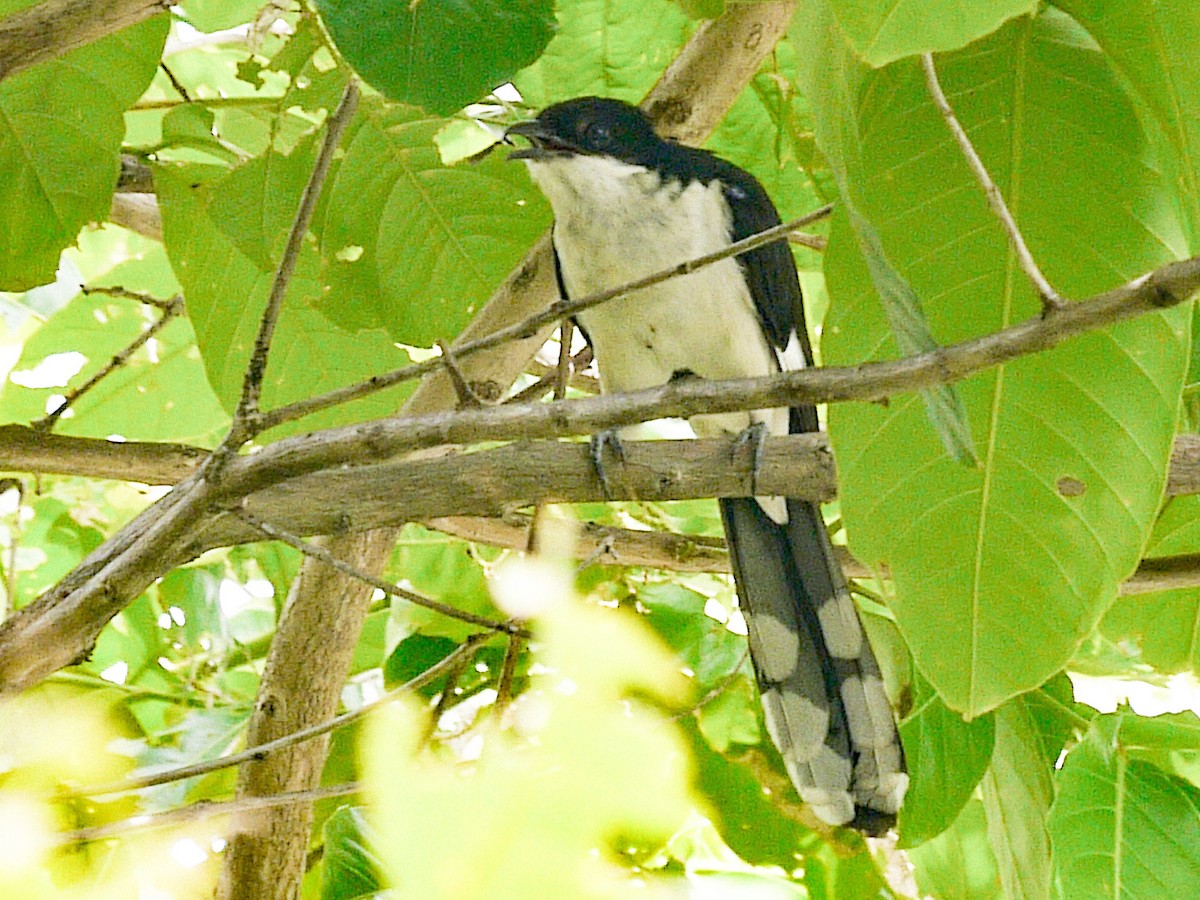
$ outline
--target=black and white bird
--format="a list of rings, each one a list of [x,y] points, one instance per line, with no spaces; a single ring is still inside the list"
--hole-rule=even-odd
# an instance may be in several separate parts
[[[824,822],[877,832],[893,822],[907,785],[902,749],[877,662],[862,628],[816,503],[779,497],[721,499],[720,506],[769,732],[801,797]],[[553,239],[560,289],[565,300],[613,288],[709,253],[780,223],[779,214],[755,177],[711,153],[661,139],[640,109],[616,100],[586,97],[559,103],[507,131],[530,142],[509,157],[523,160],[554,211]],[[592,346],[605,392],[644,389],[686,376],[716,379],[762,376],[813,364],[796,267],[787,243],[782,240],[579,313],[577,322]],[[694,416],[689,422],[699,436],[739,433],[754,425],[773,435],[818,430],[813,406]]]

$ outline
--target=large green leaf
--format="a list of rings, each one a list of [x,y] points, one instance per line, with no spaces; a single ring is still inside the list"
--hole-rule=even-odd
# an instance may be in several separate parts
[[[120,168],[119,151],[125,130],[123,113],[143,92],[154,75],[168,29],[168,17],[159,16],[0,81],[0,212],[0,290],[21,290],[53,280],[61,250],[72,243],[85,223],[106,219]],[[0,0],[0,17],[32,4],[23,0]]]
[[[830,431],[839,462],[842,505],[852,548],[859,558],[889,568],[898,590],[892,609],[920,669],[951,708],[976,716],[1045,681],[1065,664],[1136,564],[1161,496],[1188,350],[1188,310],[1180,309],[1131,321],[973,377],[959,386],[983,465],[975,471],[947,462],[915,396],[894,397],[888,406],[840,405],[830,411]],[[1021,19],[964,51],[938,60],[939,73],[952,103],[1050,279],[1067,296],[1083,297],[1113,286],[1187,250],[1156,160],[1125,94],[1090,40],[1063,14],[1050,11],[1035,19]],[[944,343],[988,333],[1037,314],[1039,304],[930,98],[915,61],[872,72],[847,60],[846,48],[824,33],[825,44],[811,41],[810,84],[837,114],[827,132],[828,155],[843,160],[856,201],[878,230],[889,257],[921,296],[936,338]],[[825,267],[834,306],[822,337],[826,362],[847,364],[896,355],[893,341],[845,222],[836,223]],[[801,23],[818,20],[821,0],[808,0]]]
[[[419,105],[447,115],[480,98],[534,60],[550,40],[554,27],[553,0],[528,0],[519,4],[498,0],[317,0],[316,5],[341,53],[370,84],[392,99]]]
[[[98,437],[117,435],[129,440],[178,441],[210,445],[229,421],[205,380],[205,373],[196,353],[196,341],[190,323],[182,316],[169,323],[155,337],[71,406],[71,412],[55,426],[58,433]],[[65,386],[26,387],[8,379],[0,388],[0,420],[27,423],[43,417],[53,397],[83,384],[162,315],[131,300],[99,294],[80,295],[48,319],[24,346],[14,372],[34,370],[45,358],[71,350],[87,359]],[[142,251],[142,258],[125,263],[105,274],[103,281],[133,290],[148,290],[165,299],[177,290],[161,246]]]
[[[639,102],[685,43],[691,25],[676,4],[659,0],[576,0],[559,5],[559,30],[535,63],[514,76],[513,81],[526,101],[537,108],[576,96],[595,94],[618,98],[633,103]]]
[[[968,723],[957,713],[947,708],[925,680],[918,677],[915,685],[913,710],[899,726],[911,781],[900,816],[899,829],[905,846],[916,846],[940,834],[954,822],[969,799],[991,760],[995,734],[992,713]]]
[[[1065,897],[1159,898],[1192,896],[1200,879],[1200,789],[1141,760],[1129,759],[1123,744],[1123,715],[1103,717],[1085,740],[1068,755],[1059,775],[1059,791],[1048,824],[1054,845],[1056,871]]]
[[[956,50],[993,31],[1011,17],[1033,13],[1038,6],[1035,0],[876,0],[834,0],[831,5],[840,24],[856,53],[871,66],[882,66],[899,58],[926,52]]]
[[[255,167],[256,179],[209,168],[164,165],[156,168],[155,179],[163,215],[166,246],[184,292],[209,381],[226,410],[234,410],[274,273],[261,265],[275,248],[272,227],[234,210],[240,195],[246,204],[261,203],[265,191],[263,179],[298,202],[310,158],[298,149],[295,162],[280,155],[269,165]],[[407,363],[408,356],[379,331],[349,335],[311,307],[322,292],[317,278],[319,262],[314,246],[304,243],[276,331],[263,388],[263,407],[274,407],[351,383]],[[383,415],[396,410],[400,395],[395,388],[345,406],[331,409],[278,429],[277,434]],[[244,187],[242,195],[226,189],[229,178]],[[261,242],[254,258],[242,250],[256,241]]]
[[[1196,36],[1200,31],[1200,6],[1190,0],[1158,0],[1152,3],[1128,3],[1121,0],[1060,0],[1055,4],[1073,15],[1099,43],[1107,58],[1151,112],[1174,151],[1163,159],[1190,220],[1193,251],[1200,231],[1200,69],[1196,65]]]
[[[995,713],[995,746],[990,766],[982,781],[982,798],[987,820],[988,838],[998,865],[999,876],[1006,898],[1040,900],[1049,896],[1051,885],[1051,855],[1045,820],[1053,798],[1052,769],[1042,754],[1038,723],[1026,699],[1021,698],[1009,702]]]
[[[324,257],[322,276],[330,285],[318,308],[347,329],[382,327],[403,344],[429,346],[439,339],[451,339],[516,264],[549,222],[548,207],[521,166],[506,161],[499,153],[477,164],[446,167],[440,161],[432,137],[445,122],[411,109],[364,101],[362,119],[330,184],[328,202],[319,231]]]

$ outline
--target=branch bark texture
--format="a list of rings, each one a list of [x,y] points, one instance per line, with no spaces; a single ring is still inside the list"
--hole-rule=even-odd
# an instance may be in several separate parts
[[[32,66],[53,59],[168,10],[171,4],[162,0],[46,0],[0,20],[0,80]]]

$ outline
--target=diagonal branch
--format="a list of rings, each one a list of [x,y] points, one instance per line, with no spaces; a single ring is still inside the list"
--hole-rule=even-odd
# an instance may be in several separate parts
[[[70,797],[88,797],[139,790],[203,775],[249,762],[261,760],[270,754],[326,734],[360,719],[400,697],[417,691],[469,658],[492,635],[473,635],[447,655],[424,671],[369,703],[320,723],[220,758],[139,776],[130,777],[117,782],[83,787],[71,792]]]
[[[45,0],[41,3],[10,14],[0,20],[0,81],[22,70],[59,57],[73,50],[168,10],[173,4],[164,0]]]
[[[32,427],[38,431],[48,432],[77,400],[90,391],[106,377],[124,365],[132,356],[139,349],[156,335],[179,314],[183,312],[183,298],[177,295],[161,307],[162,313],[158,320],[147,327],[131,342],[114,356],[82,385],[68,392],[58,406],[41,419],[33,423]],[[139,301],[150,304],[150,299],[138,297]],[[130,296],[127,292],[121,296]]]
[[[246,435],[243,427],[246,420],[258,411],[262,384],[274,331],[299,254],[336,149],[343,133],[357,107],[359,94],[356,79],[350,78],[339,103],[329,120],[324,139],[312,172],[303,192],[268,298],[245,375],[241,395],[230,434],[223,445],[240,444]]]
[[[237,513],[238,518],[268,538],[281,541],[343,574],[359,580],[389,595],[397,597],[450,618],[476,625],[489,630],[519,636],[528,636],[528,632],[512,623],[494,620],[468,612],[399,586],[358,569],[332,555],[327,550],[267,522],[247,511],[242,510]]]

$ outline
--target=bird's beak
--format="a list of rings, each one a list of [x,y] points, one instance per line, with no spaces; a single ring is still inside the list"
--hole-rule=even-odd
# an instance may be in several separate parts
[[[514,124],[507,129],[504,136],[505,142],[510,142],[510,137],[514,135],[524,138],[529,141],[530,147],[513,150],[508,156],[508,160],[530,159],[534,160],[550,158],[566,155],[571,150],[555,138],[537,119]]]

